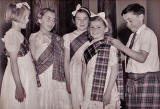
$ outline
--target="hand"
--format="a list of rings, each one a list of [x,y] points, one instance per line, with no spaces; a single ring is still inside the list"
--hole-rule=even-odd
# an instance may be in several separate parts
[[[103,108],[105,109],[105,106],[109,104],[110,104],[111,96],[111,94],[109,93],[105,93],[103,97]]]
[[[68,93],[71,94],[71,92],[70,83],[68,82],[66,82],[66,88]]]
[[[123,48],[125,46],[120,40],[112,38],[111,40],[111,44],[118,49],[122,50],[120,49]]]
[[[16,86],[15,99],[16,99],[20,102],[23,102],[26,97],[26,94],[24,89],[22,85],[17,85],[19,86]]]

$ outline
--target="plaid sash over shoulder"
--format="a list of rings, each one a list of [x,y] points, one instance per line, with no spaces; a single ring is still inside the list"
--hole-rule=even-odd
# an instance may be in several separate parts
[[[85,50],[84,54],[85,62],[88,63],[88,62],[94,55],[98,53],[96,62],[94,75],[93,80],[91,95],[91,100],[98,101],[103,101],[103,95],[105,84],[107,74],[107,70],[109,59],[110,47],[111,45],[109,44],[107,39],[102,40],[98,41],[91,45]]]
[[[118,66],[119,64],[118,71],[118,75],[116,81],[119,93],[120,97],[120,99],[124,100],[124,84],[123,86],[124,82],[124,81],[123,77],[124,78],[123,65],[122,67],[121,55],[120,51],[117,52],[118,62]]]
[[[97,54],[98,52],[96,63],[94,75],[93,80],[91,96],[91,100],[97,101],[101,101],[102,103],[103,99],[103,96],[105,84],[107,73],[108,64],[109,60],[110,48],[111,47],[110,43],[107,38],[106,39],[98,41],[91,45],[86,49],[84,53],[84,58],[87,65],[89,61],[95,54]],[[119,66],[118,76],[116,81],[117,83],[118,88],[120,93],[120,97],[123,99],[124,96],[123,95],[124,91],[123,93],[123,74],[122,63],[120,57],[120,52],[118,52],[117,55],[118,59],[118,63],[117,63]]]
[[[64,66],[64,55],[63,42],[62,37],[61,39],[58,35],[54,34],[53,34],[51,43],[49,45],[46,49],[40,56],[36,62],[36,65],[37,73],[40,74],[42,73],[50,67],[50,65],[54,64],[53,65],[53,70],[52,79],[60,81],[65,81]]]
[[[70,47],[70,59],[73,57],[76,52],[84,43],[88,41],[88,32],[86,31],[80,35],[71,42]]]

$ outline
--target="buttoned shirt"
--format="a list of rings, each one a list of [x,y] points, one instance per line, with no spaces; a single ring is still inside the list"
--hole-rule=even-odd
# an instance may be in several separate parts
[[[144,24],[138,29],[139,30],[135,33],[138,35],[136,35],[132,49],[136,51],[136,52],[140,52],[140,50],[146,51],[148,54],[148,55],[144,63],[141,63],[131,58],[129,60],[127,65],[125,69],[127,71],[125,72],[140,73],[153,72],[158,71],[160,70],[159,65],[160,67],[159,63],[158,50],[158,45],[157,38],[154,32]],[[133,36],[133,34],[131,34],[131,35],[126,46],[129,47],[131,40]]]

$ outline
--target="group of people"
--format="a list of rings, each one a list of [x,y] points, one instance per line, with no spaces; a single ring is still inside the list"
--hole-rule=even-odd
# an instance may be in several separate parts
[[[39,13],[37,15],[37,23],[40,28],[38,32],[30,34],[29,41],[21,34],[21,29],[25,29],[29,21],[30,7],[25,1],[21,3],[16,3],[10,4],[6,12],[5,20],[13,25],[11,27],[6,33],[3,39],[2,39],[5,44],[6,52],[8,59],[8,63],[4,74],[1,91],[0,102],[0,109],[122,109],[156,109],[160,108],[160,74],[157,38],[153,31],[144,24],[144,18],[145,12],[144,7],[136,3],[128,5],[122,12],[122,16],[126,22],[127,26],[133,33],[130,37],[126,46],[117,39],[113,39],[111,31],[111,26],[109,22],[105,17],[105,13],[101,12],[97,14],[90,12],[87,8],[77,5],[76,10],[72,12],[74,23],[77,29],[70,33],[66,34],[62,37],[50,31],[55,27],[56,19],[55,11],[51,9],[47,8],[40,9]],[[122,60],[125,60],[125,72],[123,72],[122,65]],[[125,102],[125,107],[121,107],[121,100]]]

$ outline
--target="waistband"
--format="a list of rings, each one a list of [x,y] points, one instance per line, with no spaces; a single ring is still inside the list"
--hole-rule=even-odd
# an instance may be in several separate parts
[[[125,77],[127,79],[131,79],[135,80],[135,81],[143,78],[147,75],[160,75],[160,71],[155,71],[157,72],[152,72],[138,73],[126,72]]]

